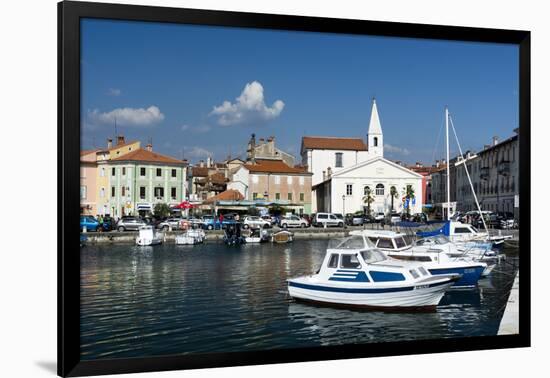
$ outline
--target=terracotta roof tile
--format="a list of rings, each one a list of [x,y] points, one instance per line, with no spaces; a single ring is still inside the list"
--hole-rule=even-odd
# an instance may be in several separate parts
[[[344,150],[348,150],[367,151],[367,147],[362,138],[357,138],[331,137],[316,137],[306,136],[302,138],[302,145],[304,149],[321,149]]]
[[[192,170],[192,176],[195,177],[207,177],[208,175],[208,168],[206,167],[193,167]]]
[[[111,159],[111,161],[133,161],[152,162],[156,163],[177,164],[186,164],[181,160],[180,160],[164,155],[154,152],[139,148],[135,151],[129,152],[117,158]]]
[[[243,166],[251,172],[274,173],[284,173],[305,174],[309,174],[306,169],[302,168],[292,167],[289,166],[281,160],[256,159],[255,164],[246,164]]]
[[[216,201],[240,201],[244,199],[244,197],[238,190],[230,189],[229,189],[205,200],[204,203],[212,203]]]

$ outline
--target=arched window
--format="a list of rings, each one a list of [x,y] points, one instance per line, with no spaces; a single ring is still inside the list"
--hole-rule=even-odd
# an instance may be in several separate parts
[[[376,137],[374,137],[373,140],[374,147],[377,147],[378,145],[378,138]]]
[[[384,194],[384,185],[382,184],[377,184],[376,187],[376,195],[379,196],[383,196]]]
[[[370,190],[369,186],[365,186],[364,189],[364,196],[367,196],[370,191]]]

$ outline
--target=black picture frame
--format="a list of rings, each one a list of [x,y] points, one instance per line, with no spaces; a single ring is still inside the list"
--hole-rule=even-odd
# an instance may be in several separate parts
[[[530,322],[530,153],[530,31],[524,31],[355,20],[188,9],[161,7],[63,1],[58,4],[58,217],[60,224],[58,233],[58,375],[63,376],[75,376],[190,369],[354,358],[524,347],[530,346],[531,327]],[[519,85],[520,161],[522,203],[520,210],[522,225],[520,230],[521,270],[519,334],[511,335],[416,341],[365,345],[348,345],[266,351],[219,353],[213,354],[85,361],[80,360],[79,298],[80,268],[78,234],[75,229],[79,215],[79,190],[75,180],[79,176],[80,130],[80,38],[79,22],[81,18],[97,18],[268,29],[401,37],[513,44],[519,46]]]

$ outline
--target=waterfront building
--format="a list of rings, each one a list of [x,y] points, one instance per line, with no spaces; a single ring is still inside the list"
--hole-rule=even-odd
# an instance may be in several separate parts
[[[96,155],[99,149],[95,149],[91,150],[83,150],[80,154],[80,213],[83,215],[90,215],[95,216],[97,213],[97,201],[96,197],[97,179],[97,160]]]
[[[416,198],[411,212],[418,212],[422,203],[422,195],[421,176],[403,167],[384,158],[384,147],[383,134],[376,102],[373,98],[366,144],[362,138],[356,138],[304,136],[302,140],[301,152],[302,162],[312,174],[312,182],[313,196],[312,211],[352,212],[363,210],[362,199],[368,187],[375,196],[375,202],[370,205],[372,210],[386,213],[391,210],[391,199],[387,202],[392,185],[399,194],[399,199],[394,198],[394,210],[401,211],[403,206],[401,192],[409,185],[414,189]],[[348,206],[343,205],[347,202]]]
[[[228,164],[225,162],[217,163],[212,161],[211,157],[208,157],[206,161],[202,160],[198,164],[190,169],[189,200],[195,202],[202,202],[226,190],[230,172]]]
[[[519,137],[517,128],[515,135],[500,142],[496,136],[492,142],[476,153],[467,150],[463,159],[456,157],[450,162],[450,182],[451,212],[460,211],[465,212],[478,209],[463,165],[466,164],[475,191],[482,210],[506,212],[512,212],[517,219],[519,203]],[[438,214],[444,216],[442,209],[446,201],[446,166],[442,165],[437,172],[432,173],[432,195]]]
[[[423,193],[422,201],[423,205],[428,208],[433,208],[432,185],[432,174],[439,171],[439,161],[436,165],[430,166],[426,166],[419,162],[416,162],[415,166],[410,166],[407,168],[421,175],[422,177],[422,195]]]
[[[109,214],[116,217],[127,215],[143,215],[153,211],[155,203],[165,203],[169,205],[177,205],[187,198],[187,163],[188,162],[154,152],[150,142],[145,149],[137,148],[114,157],[111,152],[110,160],[98,160],[98,169],[103,182],[99,186],[99,197],[103,199],[103,205],[98,211],[102,214]]]
[[[360,211],[366,212],[369,207],[365,201],[369,191],[371,200],[370,207],[371,212],[388,214],[391,210],[399,213],[407,211],[407,206],[410,206],[410,214],[422,212],[422,201],[423,197],[422,176],[398,164],[379,156],[333,173],[322,182],[313,187],[317,197],[318,212],[329,212],[345,214]],[[407,203],[404,199],[408,187],[414,191],[414,198]]]
[[[514,213],[518,217],[519,197],[519,129],[515,129],[516,135],[501,141],[494,137],[491,144],[485,145],[483,150],[469,155],[465,159],[480,206],[484,210]],[[475,210],[476,206],[464,168],[459,164],[456,173],[457,210],[464,211]]]
[[[255,158],[254,161],[243,165],[237,169],[228,185],[228,189],[237,190],[243,195],[244,199],[256,203],[268,203],[280,205],[292,210],[299,214],[307,213],[311,213],[311,201],[312,189],[311,178],[312,174],[303,167],[297,166],[289,166],[282,158],[278,159],[263,159]]]

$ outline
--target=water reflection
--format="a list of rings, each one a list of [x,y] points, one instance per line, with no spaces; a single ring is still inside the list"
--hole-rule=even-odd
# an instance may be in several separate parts
[[[315,272],[323,259],[327,242],[298,240],[289,245],[273,245],[269,243],[228,248],[221,244],[210,243],[194,246],[165,245],[145,248],[126,245],[87,246],[81,250],[81,353],[83,359],[126,357],[303,347],[334,344],[389,341],[413,339],[495,334],[516,268],[506,263],[477,289],[468,291],[452,291],[446,294],[436,313],[404,314],[354,311],[313,306],[295,302],[288,297],[285,279]]]

